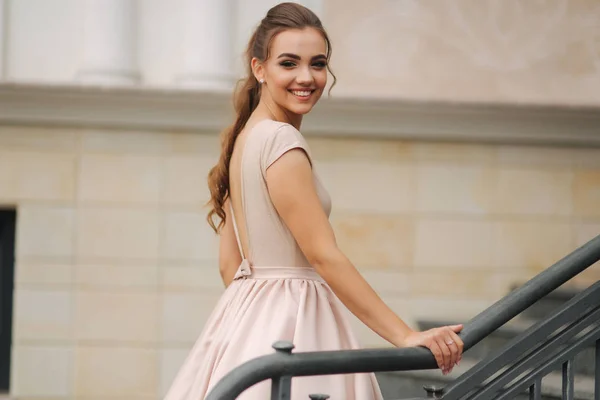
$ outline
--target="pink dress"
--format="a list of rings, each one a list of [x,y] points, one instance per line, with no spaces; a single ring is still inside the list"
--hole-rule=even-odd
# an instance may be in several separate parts
[[[251,359],[274,352],[271,345],[278,340],[291,341],[295,346],[294,352],[352,349],[359,347],[344,313],[344,307],[326,283],[310,265],[272,204],[266,185],[265,175],[267,168],[286,152],[295,148],[303,148],[310,158],[309,148],[300,132],[290,125],[270,120],[263,120],[255,125],[247,136],[242,156],[241,194],[246,223],[249,252],[246,259],[241,248],[242,262],[231,285],[226,289],[167,393],[165,400],[203,400],[214,385],[235,367]],[[383,399],[374,374],[346,374],[339,375],[300,377],[292,379],[292,400],[307,400],[310,393],[328,393],[332,400],[368,400]],[[245,400],[265,400],[270,398],[270,381],[264,381],[247,390],[238,398]],[[331,208],[329,195],[313,172],[319,198],[328,216]],[[240,245],[237,227],[234,221],[236,236]]]

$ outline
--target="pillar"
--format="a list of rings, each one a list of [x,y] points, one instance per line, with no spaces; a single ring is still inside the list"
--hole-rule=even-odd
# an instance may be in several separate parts
[[[82,82],[96,84],[121,85],[138,83],[140,78],[138,62],[137,35],[138,27],[137,0],[85,0],[84,30],[83,45],[81,64],[76,79]]]
[[[232,22],[233,8],[233,0],[185,0],[181,69],[176,73],[175,80],[177,86],[203,89],[230,90],[233,86],[234,79],[232,71],[232,62],[233,26]]]

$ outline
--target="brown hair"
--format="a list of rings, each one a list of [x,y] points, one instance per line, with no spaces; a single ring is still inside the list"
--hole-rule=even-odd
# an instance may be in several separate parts
[[[290,29],[302,29],[308,27],[318,30],[323,36],[327,45],[327,60],[329,61],[331,54],[331,46],[329,38],[319,18],[309,9],[296,3],[286,2],[277,5],[270,9],[251,37],[245,54],[246,62],[247,76],[238,82],[238,86],[234,94],[234,107],[237,117],[233,124],[221,133],[221,153],[219,161],[210,171],[208,177],[208,182],[211,198],[208,203],[212,208],[208,214],[207,221],[217,234],[225,223],[226,214],[223,207],[226,200],[229,196],[229,166],[235,141],[260,101],[260,86],[251,69],[251,61],[254,57],[263,62],[268,59],[270,46],[273,39],[278,33]],[[327,68],[335,80],[329,90],[335,85],[336,79],[328,65]],[[217,226],[213,219],[215,214],[220,220]]]

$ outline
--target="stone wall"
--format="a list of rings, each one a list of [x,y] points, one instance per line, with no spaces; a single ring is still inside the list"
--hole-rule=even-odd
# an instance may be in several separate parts
[[[205,222],[206,172],[218,156],[216,132],[155,132],[33,128],[0,126],[0,205],[18,208],[12,393],[17,399],[157,399],[164,394],[223,289],[217,267],[217,239]],[[411,323],[421,318],[467,319],[509,291],[510,285],[527,279],[600,232],[600,150],[325,138],[309,137],[317,169],[331,193],[334,206],[332,220],[340,246],[391,307]],[[383,342],[352,319],[365,346],[384,346]],[[585,285],[600,278],[597,265],[576,282]]]
[[[599,105],[600,98],[600,4],[594,0],[394,0],[353,1],[349,6],[347,0],[325,0],[323,19],[333,41],[333,68],[340,79],[338,93],[409,98],[501,102]]]

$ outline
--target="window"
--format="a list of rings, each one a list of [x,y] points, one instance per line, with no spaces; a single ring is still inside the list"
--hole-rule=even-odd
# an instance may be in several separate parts
[[[0,392],[9,392],[11,358],[12,324],[14,275],[14,253],[16,212],[13,210],[0,209]]]

